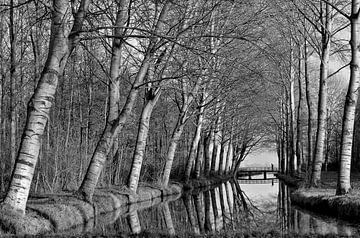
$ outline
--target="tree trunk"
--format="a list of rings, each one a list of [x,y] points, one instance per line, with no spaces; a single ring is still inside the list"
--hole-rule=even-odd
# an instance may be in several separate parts
[[[145,58],[132,87],[122,110],[117,119],[113,121],[107,121],[105,128],[95,149],[85,176],[79,189],[79,193],[83,195],[86,200],[92,201],[92,197],[99,178],[107,157],[112,147],[114,140],[122,129],[125,124],[127,119],[131,112],[137,96],[138,92],[138,86],[142,83],[148,69],[149,65],[149,57],[145,55]]]
[[[68,80],[70,80],[69,85],[70,83],[70,98],[68,111],[67,120],[67,127],[65,139],[65,150],[67,154],[69,152],[68,147],[70,134],[71,124],[71,120],[73,113],[73,99],[74,95],[73,88],[73,84],[71,78]],[[73,62],[74,64],[76,63],[74,62]]]
[[[305,38],[304,47],[304,66],[305,86],[305,90],[307,106],[308,116],[308,128],[307,132],[308,142],[308,152],[307,167],[307,171],[309,171],[311,167],[312,169],[313,153],[313,141],[312,137],[313,133],[313,128],[312,124],[313,120],[313,116],[311,94],[310,90],[311,88],[309,80],[308,63],[308,54],[307,45],[307,41]]]
[[[198,146],[197,157],[196,155],[195,172],[195,178],[200,178],[203,167],[204,155],[204,143],[200,138]]]
[[[145,151],[148,134],[151,115],[155,105],[159,98],[161,93],[161,90],[153,93],[151,89],[149,92],[146,92],[146,101],[142,111],[141,116],[139,123],[139,126],[137,138],[133,159],[130,176],[128,182],[128,187],[132,192],[136,193],[140,176],[141,169]]]
[[[291,118],[290,113],[290,105],[289,107],[290,101],[288,95],[287,96],[286,101],[285,110],[284,110],[286,114],[285,116],[286,138],[286,173],[288,174],[290,173],[291,175],[291,167],[292,163],[291,162],[293,158],[292,153],[293,151],[291,137],[292,139],[291,133],[290,135],[291,131],[290,126],[291,128],[290,122]]]
[[[233,149],[232,138],[229,143],[229,147],[227,156],[227,160],[226,171],[227,174],[231,172],[231,169],[233,165]]]
[[[212,158],[212,172],[215,174],[219,172],[220,165],[221,147],[221,140],[222,134],[220,129],[221,117],[220,115],[216,121],[214,135],[214,148]]]
[[[188,105],[184,103],[181,109],[181,113],[177,121],[177,123],[173,133],[167,153],[165,165],[162,175],[162,186],[167,187],[169,182],[172,166],[175,155],[176,150],[178,143],[183,131],[187,117],[187,115]]]
[[[91,119],[91,115],[93,103],[92,94],[93,90],[92,88],[93,80],[91,74],[92,76],[92,71],[90,67],[90,78],[88,84],[88,91],[87,110],[87,118],[86,122],[85,139],[85,150],[84,148],[85,156],[85,161],[87,161],[89,152],[89,143],[91,135],[90,133]],[[84,168],[83,164],[84,164],[82,157],[80,161],[80,166],[79,181],[81,180]]]
[[[321,169],[324,158],[325,135],[326,133],[326,122],[327,100],[327,86],[328,68],[330,53],[330,40],[331,24],[332,20],[330,16],[330,6],[326,3],[325,19],[326,23],[322,33],[322,49],[320,69],[320,82],[319,89],[318,112],[318,122],[316,138],[315,149],[315,154],[313,164],[311,183],[311,186],[318,186],[321,178]]]
[[[140,86],[143,82],[154,54],[154,47],[157,45],[154,38],[149,44],[143,60],[132,87],[129,93],[125,103],[121,111],[116,119],[112,120],[111,115],[109,114],[106,121],[106,125],[94,152],[89,166],[84,179],[78,191],[86,200],[91,201],[96,186],[107,157],[113,145],[114,140],[122,129],[133,108],[138,92]],[[165,1],[164,5],[158,18],[153,30],[156,32],[161,31],[164,25],[163,21],[169,5],[169,1]]]
[[[105,120],[106,122],[110,121],[111,122],[115,120],[119,117],[120,103],[120,83],[121,75],[124,74],[123,57],[123,40],[122,38],[124,34],[128,19],[129,4],[129,0],[125,0],[121,1],[118,1],[117,4],[118,9],[117,10],[115,26],[116,26],[113,31],[113,35],[117,37],[113,39],[112,46],[112,53],[110,65],[110,74],[108,90],[108,95],[106,107],[106,114]],[[117,152],[117,136],[114,142],[111,146],[112,150]],[[112,172],[110,164],[110,171],[101,174],[109,174]],[[103,176],[101,176],[100,183],[101,183]],[[105,166],[104,170],[108,169]]]
[[[10,187],[4,200],[3,205],[25,214],[25,209],[31,184],[41,145],[41,139],[49,116],[49,112],[53,104],[59,76],[63,74],[64,68],[71,52],[75,47],[78,40],[78,33],[81,29],[83,21],[90,1],[86,0],[82,1],[73,21],[71,32],[69,27],[70,15],[71,11],[68,1],[62,0],[52,2],[54,9],[52,19],[51,40],[50,40],[48,57],[35,92],[28,104],[28,110],[26,124],[23,134],[19,152],[17,158],[15,168],[12,175]]]
[[[16,151],[16,106],[17,102],[15,92],[17,75],[16,74],[16,63],[17,65],[16,58],[16,37],[15,33],[14,12],[14,1],[12,0],[10,2],[10,23],[9,27],[10,45],[10,79],[11,83],[10,88],[10,171],[12,171],[14,167],[15,163]]]
[[[228,147],[226,155],[225,168],[225,174],[228,174],[230,171],[232,159],[232,145],[234,129],[234,124],[232,120],[231,125],[229,139],[228,143]]]
[[[229,140],[225,140],[227,141],[223,142],[223,146],[221,156],[222,157],[221,161],[221,165],[220,174],[222,175],[226,173],[227,160],[229,148]]]
[[[5,130],[3,126],[4,124],[4,99],[4,84],[6,76],[5,75],[5,69],[4,67],[0,67],[0,75],[1,79],[0,86],[0,140],[1,138],[0,145],[0,156],[1,160],[0,165],[1,172],[0,170],[1,175],[0,180],[1,178],[0,185],[0,190],[1,192],[5,191],[5,168],[4,153],[5,143],[4,145]],[[5,35],[4,24],[0,24],[0,55],[3,55],[4,51],[4,37]],[[3,23],[5,18],[4,14],[0,14],[0,22]]]
[[[358,97],[359,83],[360,77],[359,73],[360,53],[359,51],[360,47],[360,20],[359,16],[360,4],[360,0],[352,0],[352,11],[350,19],[351,21],[351,38],[350,43],[352,56],[350,66],[351,71],[350,74],[350,80],[345,102],[343,121],[341,143],[340,165],[338,177],[338,181],[336,195],[342,195],[346,194],[351,190],[350,178],[351,160],[353,140],[353,133],[354,125],[355,113]]]
[[[299,93],[298,98],[299,96],[297,111],[297,123],[296,130],[297,128],[296,139],[296,146],[297,172],[301,172],[302,163],[303,163],[301,154],[302,136],[302,132],[301,113],[303,96],[302,93],[302,89],[301,70],[301,55],[301,50],[299,46],[298,68],[298,73],[299,71],[298,78],[298,87]]]
[[[282,133],[281,137],[282,151],[282,164],[281,162],[282,171],[280,171],[284,174],[286,174],[288,173],[287,164],[288,159],[287,148],[287,140],[288,142],[287,133],[287,119],[286,121],[287,116],[286,115],[287,113],[284,107],[285,107],[283,101],[281,101],[281,114],[282,130],[281,128]]]
[[[188,183],[190,179],[192,168],[195,160],[196,154],[201,136],[201,133],[204,115],[204,104],[203,106],[204,100],[204,93],[202,96],[201,102],[199,106],[199,114],[198,114],[196,130],[193,138],[189,156],[187,162],[187,164],[185,174],[185,183]]]
[[[293,53],[292,44],[290,43],[291,50],[290,57],[290,68],[289,97],[289,169],[290,175],[294,175],[294,174],[296,170],[296,157],[295,153],[296,149],[295,128],[295,87],[293,59]]]
[[[205,167],[204,170],[205,175],[209,175],[210,171],[211,171],[212,161],[212,156],[214,149],[213,139],[214,135],[214,131],[211,127],[210,131],[206,137],[205,136],[204,143],[205,150],[204,157],[205,162],[204,167]]]

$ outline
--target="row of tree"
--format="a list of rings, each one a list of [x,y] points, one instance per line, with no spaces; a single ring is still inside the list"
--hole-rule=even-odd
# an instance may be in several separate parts
[[[342,168],[338,193],[347,193],[350,187],[349,177],[357,85],[357,47],[352,47],[351,78],[347,95],[343,92],[347,85],[339,80],[343,76],[340,69],[329,69],[331,55],[338,63],[349,57],[349,48],[342,37],[351,25],[352,45],[357,45],[357,1],[350,7],[346,1],[290,1],[285,4],[278,1],[259,0],[251,2],[239,0],[229,2],[217,0],[207,1],[184,0],[176,2],[168,1],[123,0],[113,1],[82,0],[74,1],[59,0],[51,2],[14,0],[9,3],[2,2],[0,36],[1,84],[0,107],[1,145],[1,190],[7,192],[2,206],[24,213],[29,193],[56,191],[67,189],[73,190],[90,202],[96,186],[126,185],[131,192],[136,192],[139,181],[152,182],[167,186],[171,177],[188,181],[192,178],[212,174],[236,173],[244,158],[260,143],[272,144],[276,141],[281,171],[292,173],[306,171],[312,186],[318,186],[322,163],[338,157]],[[319,74],[321,84],[315,86]]]
[[[293,26],[285,28],[284,33],[288,40],[287,61],[279,65],[287,67],[287,73],[283,80],[284,84],[283,97],[280,109],[282,117],[278,125],[278,151],[282,171],[294,174],[302,170],[307,172],[309,186],[316,186],[320,185],[322,165],[325,161],[327,165],[330,156],[337,161],[339,172],[337,194],[341,195],[349,192],[351,188],[350,181],[351,158],[358,158],[353,155],[352,149],[358,147],[354,143],[354,131],[355,113],[357,104],[359,81],[358,67],[359,61],[359,16],[360,2],[355,0],[350,3],[345,1],[325,0],[315,2],[305,1],[291,1],[287,4],[277,8],[284,14],[288,24]],[[318,62],[319,84],[317,90],[317,99],[312,93],[310,80],[311,74],[310,65],[314,63],[315,54]],[[350,74],[341,74],[339,79],[331,78],[350,64]],[[295,90],[294,85],[296,79],[298,83],[298,93],[297,108],[295,108]],[[338,63],[346,62],[343,66],[334,69],[332,61]],[[350,47],[343,43],[350,35]],[[332,89],[335,80],[339,82],[335,84],[337,92]],[[294,16],[302,20],[294,21]],[[306,106],[303,102],[304,96],[306,100]],[[342,79],[350,77],[350,81]],[[319,101],[314,106],[314,100]],[[307,120],[306,124],[301,120]],[[338,106],[334,107],[335,102]]]
[[[9,25],[1,27],[1,44],[5,50],[2,55],[1,108],[2,161],[1,184],[6,193],[2,206],[24,213],[30,192],[56,191],[66,189],[77,190],[77,194],[91,202],[97,184],[105,186],[126,184],[130,192],[136,192],[140,180],[154,182],[166,187],[171,176],[185,180],[204,175],[234,173],[239,167],[241,162],[255,145],[267,134],[262,123],[267,121],[253,104],[262,105],[258,98],[262,91],[264,77],[260,69],[266,67],[265,56],[257,43],[264,37],[260,26],[266,22],[268,4],[262,1],[251,3],[244,1],[202,1],[186,0],[175,3],[171,1],[120,0],[116,1],[54,1],[50,4],[39,1],[19,1],[4,2],[0,17]]]

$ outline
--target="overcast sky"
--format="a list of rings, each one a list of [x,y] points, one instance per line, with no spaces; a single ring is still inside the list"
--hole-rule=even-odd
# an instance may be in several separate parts
[[[275,166],[277,167],[278,163],[278,159],[277,154],[275,148],[273,149],[265,148],[267,149],[259,149],[252,153],[248,155],[246,159],[242,162],[241,166],[247,166],[262,167],[271,166],[271,162]]]

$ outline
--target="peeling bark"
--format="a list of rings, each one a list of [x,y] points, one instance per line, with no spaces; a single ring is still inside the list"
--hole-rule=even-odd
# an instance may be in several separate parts
[[[319,97],[318,104],[318,120],[316,137],[315,148],[315,153],[313,163],[312,173],[311,180],[311,186],[318,186],[321,178],[321,172],[322,164],[324,160],[324,152],[326,132],[326,126],[327,104],[327,82],[330,53],[330,35],[332,23],[332,20],[330,16],[330,8],[329,4],[326,4],[325,15],[325,25],[322,30],[322,49],[320,69]]]
[[[350,80],[347,93],[345,102],[343,120],[341,142],[340,165],[338,176],[338,181],[336,195],[342,195],[347,194],[351,189],[350,179],[351,165],[351,160],[353,141],[353,137],[355,114],[356,107],[358,99],[358,93],[360,81],[359,67],[360,61],[360,20],[359,16],[360,6],[360,0],[352,0],[352,11],[350,19],[351,21],[351,38],[350,43],[352,56],[350,66]]]
[[[139,126],[137,138],[130,175],[129,179],[128,184],[129,189],[135,193],[136,193],[139,181],[141,169],[145,151],[148,134],[149,130],[150,118],[155,105],[158,100],[160,96],[161,91],[158,91],[153,94],[151,89],[147,94],[146,99],[145,105],[142,110],[141,117],[139,122]]]
[[[154,50],[158,40],[154,37],[150,42],[139,70],[134,81],[124,105],[121,111],[116,119],[110,121],[110,114],[108,115],[105,128],[97,145],[84,179],[78,191],[86,200],[91,201],[94,192],[108,155],[113,145],[115,139],[124,126],[132,110],[138,94],[139,88],[143,83],[150,65],[153,60]],[[158,32],[162,30],[164,26],[164,19],[168,11],[167,12],[170,2],[166,1],[163,6],[153,30],[154,32]],[[113,103],[114,107],[117,103]]]
[[[24,213],[35,168],[39,155],[41,144],[41,138],[44,133],[49,116],[50,110],[54,102],[54,98],[59,78],[62,74],[70,54],[76,45],[78,38],[78,33],[81,29],[89,4],[88,0],[82,0],[74,20],[75,21],[71,21],[71,12],[69,2],[64,0],[53,1],[53,7],[51,35],[48,57],[35,92],[29,101],[25,128],[22,137],[20,148],[17,157],[14,171],[13,172],[9,189],[3,203],[4,206],[7,206],[14,210]],[[70,22],[74,22],[71,29]]]
[[[199,109],[195,133],[193,138],[189,156],[187,162],[187,164],[185,174],[185,182],[187,183],[190,179],[192,169],[194,161],[195,161],[196,154],[201,136],[201,133],[204,115],[204,105],[205,96],[203,92],[201,102],[199,106]]]

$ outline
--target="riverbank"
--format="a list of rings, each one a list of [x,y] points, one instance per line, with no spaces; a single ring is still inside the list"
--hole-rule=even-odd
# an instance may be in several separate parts
[[[339,218],[350,220],[354,221],[360,219],[360,173],[352,174],[352,191],[348,195],[336,196],[337,172],[322,172],[322,176],[321,183],[319,188],[305,188],[302,184],[304,181],[284,175],[279,175],[279,178],[298,189],[291,193],[291,201],[300,207],[327,215],[335,216]]]
[[[36,235],[56,233],[71,229],[78,230],[74,233],[86,231],[88,226],[98,222],[105,223],[115,219],[120,214],[125,214],[136,210],[140,210],[160,203],[178,199],[184,191],[190,190],[215,184],[220,183],[229,178],[225,177],[215,177],[217,178],[193,180],[189,184],[185,185],[179,182],[172,182],[167,189],[153,185],[145,184],[139,186],[137,194],[130,193],[126,188],[113,187],[97,189],[93,197],[93,204],[88,203],[78,198],[71,193],[54,194],[34,196],[29,199],[25,216],[4,210],[0,211],[0,236],[8,234],[25,235]]]

